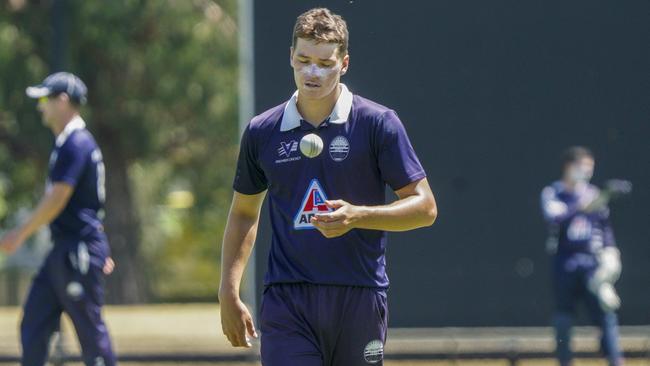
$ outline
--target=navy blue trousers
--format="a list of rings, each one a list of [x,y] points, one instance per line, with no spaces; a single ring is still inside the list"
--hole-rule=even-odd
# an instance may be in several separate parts
[[[556,308],[554,318],[554,325],[556,336],[556,353],[561,366],[570,365],[573,357],[571,350],[571,330],[575,316],[576,307],[580,302],[584,305],[592,322],[601,329],[601,350],[608,360],[611,366],[617,366],[622,364],[622,355],[619,347],[618,324],[617,315],[613,312],[605,311],[600,307],[598,297],[588,289],[587,284],[597,265],[595,258],[586,256],[571,258],[555,258],[553,268],[554,275],[553,279],[555,294]]]
[[[49,343],[52,333],[58,329],[62,312],[67,313],[74,325],[81,346],[84,363],[88,366],[112,366],[116,364],[116,359],[112,350],[111,341],[101,314],[104,295],[104,275],[102,269],[109,252],[107,241],[101,239],[95,240],[57,240],[53,248],[32,283],[24,308],[23,318],[21,324],[22,366],[43,366],[47,362]]]
[[[279,284],[267,287],[264,292],[260,319],[262,365],[267,366],[352,366],[383,365],[383,347],[386,342],[388,314],[386,290],[360,287],[315,285],[309,284]]]

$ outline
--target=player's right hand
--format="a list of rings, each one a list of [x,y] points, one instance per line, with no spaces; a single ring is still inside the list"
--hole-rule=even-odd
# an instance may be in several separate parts
[[[221,321],[223,333],[234,347],[244,347],[248,348],[252,347],[249,337],[258,338],[253,322],[252,317],[247,307],[238,297],[234,298],[229,297],[227,298],[220,298],[221,312]]]
[[[18,230],[10,231],[0,239],[0,251],[1,251],[7,254],[12,254],[23,244],[24,240]]]

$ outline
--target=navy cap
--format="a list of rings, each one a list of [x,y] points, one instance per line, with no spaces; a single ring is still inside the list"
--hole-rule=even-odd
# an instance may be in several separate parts
[[[39,98],[56,94],[65,93],[74,101],[79,104],[86,104],[87,87],[81,79],[71,73],[63,72],[58,72],[48,76],[40,85],[33,86],[26,88],[26,94],[32,98]]]

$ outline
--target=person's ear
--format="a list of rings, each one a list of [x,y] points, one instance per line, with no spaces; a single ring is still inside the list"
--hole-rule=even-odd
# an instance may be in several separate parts
[[[70,102],[71,101],[69,95],[66,93],[62,93],[58,95],[57,98],[59,101],[68,102]]]
[[[342,62],[341,75],[344,75],[347,71],[349,67],[349,54],[346,54],[343,58]]]
[[[293,57],[294,49],[291,45],[290,50],[290,57],[289,62],[290,60],[290,66],[293,67]]]

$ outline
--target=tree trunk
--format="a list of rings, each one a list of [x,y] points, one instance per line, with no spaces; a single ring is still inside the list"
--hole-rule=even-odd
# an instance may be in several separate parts
[[[120,147],[119,141],[114,139],[115,136],[103,128],[98,137],[100,147],[102,150],[106,167],[106,193],[107,191],[105,224],[107,234],[116,266],[114,273],[107,278],[107,302],[120,304],[145,302],[149,297],[149,290],[144,269],[144,263],[140,254],[140,221],[137,212],[134,207],[128,174],[128,163]]]

